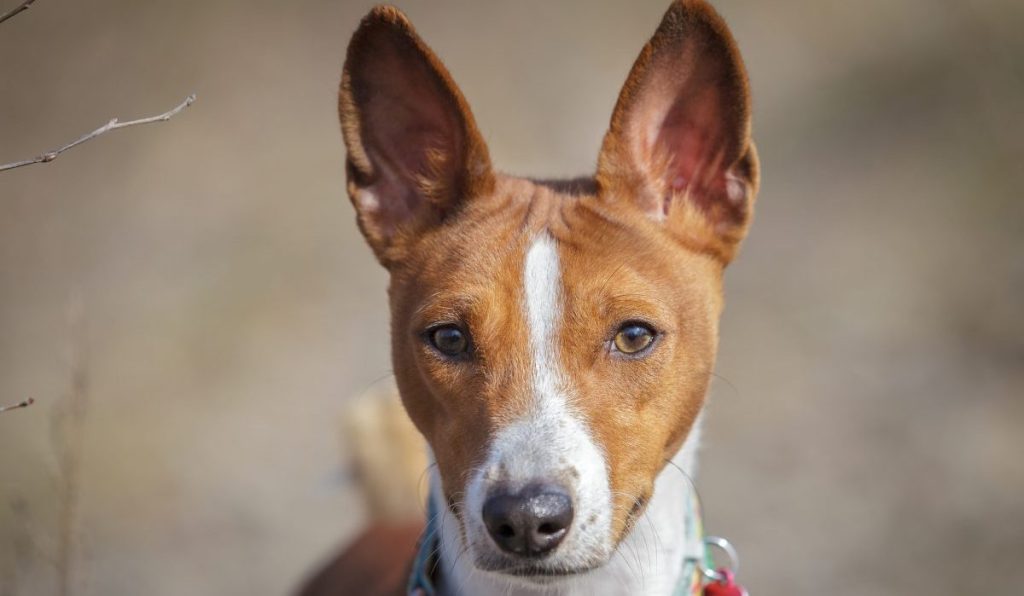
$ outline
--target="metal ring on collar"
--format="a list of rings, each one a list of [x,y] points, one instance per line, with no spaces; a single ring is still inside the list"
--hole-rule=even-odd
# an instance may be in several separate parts
[[[740,560],[737,551],[730,541],[723,537],[717,536],[706,536],[703,541],[706,547],[715,547],[725,552],[729,559],[729,565],[725,568],[730,569],[733,575],[738,574]],[[720,582],[726,579],[725,575],[719,572],[718,567],[715,563],[713,557],[709,557],[709,561],[711,565],[711,569],[707,569],[701,564],[700,569],[704,577],[712,581]]]

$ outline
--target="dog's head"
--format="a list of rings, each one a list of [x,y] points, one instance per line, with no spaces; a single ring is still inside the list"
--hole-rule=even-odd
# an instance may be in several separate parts
[[[532,576],[580,572],[606,562],[650,497],[656,476],[684,441],[702,407],[714,361],[722,299],[722,271],[734,255],[750,221],[758,179],[756,154],[751,140],[748,82],[737,48],[722,19],[702,0],[675,1],[636,61],[620,95],[592,178],[560,182],[539,182],[496,174],[467,103],[444,67],[397,9],[379,6],[364,19],[349,45],[338,104],[347,153],[348,191],[358,213],[359,226],[380,262],[389,270],[394,371],[405,406],[435,454],[446,504],[459,520],[463,540],[477,569]]]

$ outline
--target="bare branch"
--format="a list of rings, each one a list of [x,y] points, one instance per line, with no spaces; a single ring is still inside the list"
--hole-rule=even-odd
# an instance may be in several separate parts
[[[36,0],[24,0],[20,5],[12,9],[0,16],[0,24],[7,20],[28,9]]]
[[[0,406],[0,413],[3,413],[12,410],[28,407],[35,403],[34,398],[29,398],[16,404],[8,405],[4,406]]]
[[[183,102],[171,110],[159,115],[125,122],[120,122],[116,117],[104,125],[57,149],[43,153],[34,158],[16,162],[0,165],[0,172],[24,166],[42,163],[48,163],[54,160],[62,153],[74,147],[111,131],[138,125],[167,121],[193,103],[197,96],[193,93],[186,98]]]

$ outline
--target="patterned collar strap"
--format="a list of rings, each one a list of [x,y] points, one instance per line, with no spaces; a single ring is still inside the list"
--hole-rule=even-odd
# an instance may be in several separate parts
[[[436,596],[436,590],[432,577],[437,568],[437,558],[440,548],[439,531],[440,533],[439,516],[432,492],[427,502],[427,521],[423,536],[421,538],[408,582],[406,591],[409,596]]]
[[[703,577],[702,568],[707,568],[708,562],[708,555],[704,542],[704,533],[699,499],[693,486],[687,492],[686,512],[684,533],[685,537],[684,557],[682,563],[682,570],[673,596],[701,596],[703,588]]]
[[[704,536],[699,502],[695,490],[688,491],[685,524],[686,547],[680,577],[673,596],[701,596],[703,587],[702,568],[710,568],[710,563],[704,542]],[[407,595],[412,596],[437,596],[433,575],[437,568],[437,557],[440,549],[439,530],[439,514],[432,495],[428,500],[427,513],[427,524],[419,545],[407,586]]]

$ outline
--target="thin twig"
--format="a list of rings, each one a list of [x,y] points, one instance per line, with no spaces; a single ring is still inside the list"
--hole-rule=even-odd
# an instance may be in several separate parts
[[[7,20],[28,9],[36,0],[24,0],[20,5],[12,9],[0,16],[0,24]]]
[[[48,163],[54,160],[62,153],[72,148],[113,130],[158,122],[167,121],[193,103],[197,96],[193,93],[186,98],[183,102],[171,110],[159,115],[125,122],[121,122],[115,117],[106,124],[57,149],[42,154],[34,158],[16,162],[0,165],[0,172],[24,166],[42,163]]]
[[[0,413],[3,413],[12,410],[28,407],[35,403],[34,398],[29,398],[16,404],[8,405],[4,406],[0,406]]]

